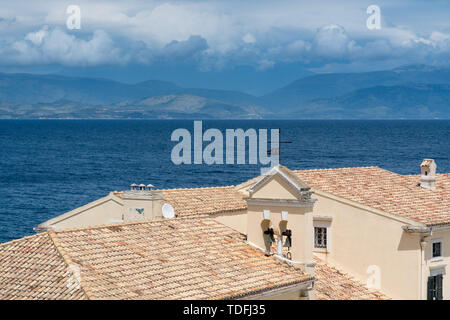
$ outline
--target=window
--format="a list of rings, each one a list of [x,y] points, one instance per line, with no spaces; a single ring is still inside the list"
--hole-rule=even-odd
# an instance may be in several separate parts
[[[433,243],[433,258],[437,257],[441,257],[441,242],[437,242]]]
[[[331,225],[331,217],[319,216],[313,218],[313,242],[314,240],[313,246],[313,250],[317,252],[330,252]]]
[[[435,239],[437,240],[432,240],[431,247],[431,260],[440,260],[442,257],[442,240],[440,239]]]
[[[315,248],[327,248],[327,228],[323,227],[315,227],[314,230],[314,244]]]
[[[430,300],[441,300],[443,299],[443,295],[442,284],[443,276],[442,274],[438,274],[433,276],[428,277],[428,288],[427,299]]]

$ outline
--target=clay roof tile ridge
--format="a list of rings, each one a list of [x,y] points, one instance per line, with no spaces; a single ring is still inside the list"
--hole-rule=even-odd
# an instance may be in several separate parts
[[[67,253],[64,249],[61,244],[61,242],[58,238],[56,232],[52,230],[48,231],[47,230],[48,235],[52,242],[56,250],[68,268],[72,265],[76,265],[75,264]],[[80,278],[80,288],[81,290],[85,295],[88,300],[90,300],[90,297],[89,290],[86,290],[86,285],[81,276]]]

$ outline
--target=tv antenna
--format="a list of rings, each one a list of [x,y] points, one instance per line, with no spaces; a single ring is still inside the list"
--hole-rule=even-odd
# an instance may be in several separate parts
[[[291,141],[278,141],[278,147],[276,147],[267,151],[268,154],[273,155],[278,155],[279,160],[278,160],[280,165],[281,163],[281,145],[284,144],[290,144],[293,142]],[[279,128],[279,138],[281,138],[281,128]],[[269,141],[270,145],[272,142],[273,141]]]

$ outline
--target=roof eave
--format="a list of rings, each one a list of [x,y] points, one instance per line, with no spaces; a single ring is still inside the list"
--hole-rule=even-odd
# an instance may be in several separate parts
[[[228,298],[228,299],[243,300],[261,300],[297,291],[312,288],[315,278],[310,276],[305,276],[305,278],[297,282],[274,287],[258,290],[249,293]]]

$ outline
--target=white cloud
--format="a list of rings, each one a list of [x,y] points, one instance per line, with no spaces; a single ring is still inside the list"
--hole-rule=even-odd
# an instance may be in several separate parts
[[[344,28],[340,26],[332,24],[323,27],[318,30],[315,36],[313,43],[313,48],[315,53],[321,57],[328,58],[341,58],[348,54],[351,49],[355,47],[355,42],[352,40],[350,40]]]
[[[182,41],[177,41],[175,40],[170,43],[166,45],[161,53],[162,57],[169,59],[179,59],[177,60],[184,59],[195,58],[196,55],[204,51],[209,47],[205,39],[200,36],[196,35],[194,36],[190,36],[188,40]]]
[[[7,52],[9,54],[7,58],[10,62],[14,62],[20,65],[27,64],[59,64],[69,66],[74,66],[81,65],[85,66],[114,63],[125,63],[128,59],[127,55],[122,55],[119,49],[115,47],[112,40],[106,32],[100,30],[94,31],[91,37],[87,39],[78,38],[74,35],[69,34],[61,28],[56,28],[49,30],[48,27],[44,27],[36,32],[28,33],[23,40],[15,41],[11,46],[12,51]]]
[[[418,30],[397,13],[412,9],[402,2],[387,0],[380,4],[383,22],[381,30],[371,31],[366,28],[366,4],[357,0],[352,0],[345,6],[330,0],[315,3],[297,0],[263,1],[243,1],[232,0],[220,2],[212,1],[152,1],[130,0],[126,2],[91,1],[79,0],[82,17],[82,31],[70,32],[65,29],[66,3],[55,0],[42,1],[38,4],[18,0],[4,4],[0,9],[0,64],[38,64],[53,63],[72,66],[122,63],[150,63],[155,61],[195,57],[201,68],[224,68],[229,64],[252,65],[258,68],[269,68],[280,62],[298,62],[328,65],[346,64],[375,61],[403,61],[407,63],[424,62],[427,58],[436,61],[450,52],[450,22],[439,15],[440,10],[430,8],[439,19],[422,22]]]
[[[48,26],[44,26],[42,29],[36,32],[32,32],[28,33],[25,37],[25,40],[27,40],[31,41],[34,45],[39,46],[41,45],[44,38],[48,36]]]

